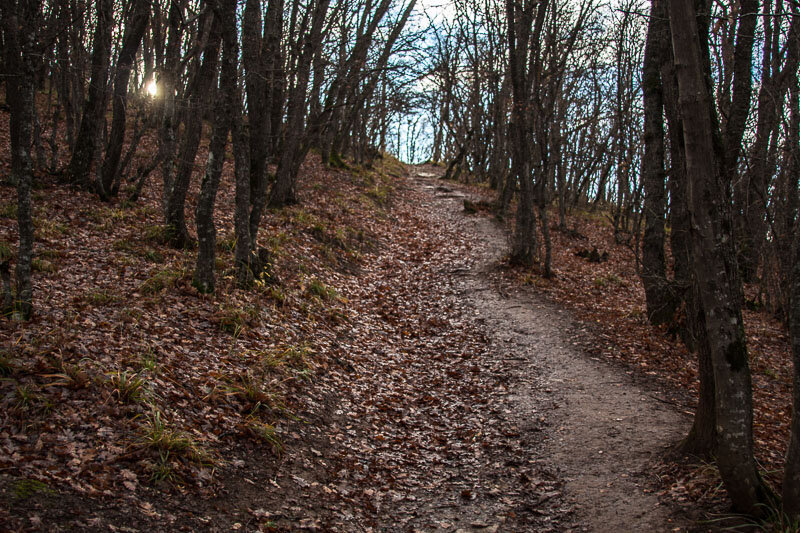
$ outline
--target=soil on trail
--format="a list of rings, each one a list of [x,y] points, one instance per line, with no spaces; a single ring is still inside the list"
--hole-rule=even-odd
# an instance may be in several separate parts
[[[435,216],[449,218],[476,241],[474,265],[461,273],[460,288],[475,310],[476,319],[484,322],[491,341],[491,356],[505,359],[509,385],[502,410],[513,417],[522,434],[521,440],[536,448],[532,453],[539,469],[554,475],[560,482],[558,493],[551,493],[559,500],[554,528],[558,530],[615,531],[672,531],[690,529],[692,521],[687,513],[659,502],[654,467],[667,448],[685,433],[690,421],[659,398],[659,391],[634,383],[623,371],[587,357],[577,347],[576,332],[566,312],[517,287],[503,287],[492,275],[505,251],[507,239],[503,227],[486,217],[468,217],[463,214],[463,200],[469,196],[436,180],[440,173],[433,167],[416,167],[412,179],[430,198],[429,203]],[[543,436],[536,433],[543,425],[547,427]],[[526,503],[535,506],[541,499]]]

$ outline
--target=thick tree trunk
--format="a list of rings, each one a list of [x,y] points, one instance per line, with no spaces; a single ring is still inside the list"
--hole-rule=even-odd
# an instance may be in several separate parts
[[[785,204],[781,216],[783,249],[781,254],[782,274],[787,278],[786,285],[788,296],[787,309],[794,368],[793,389],[793,405],[790,441],[788,446],[783,481],[783,512],[796,523],[800,521],[800,221],[798,217],[799,187],[797,177],[800,166],[800,88],[798,84],[797,73],[793,73],[790,85],[790,125],[787,137],[787,174],[783,194]]]
[[[271,74],[267,67],[267,42],[271,30],[269,22],[262,37],[261,8],[261,0],[246,0],[242,25],[242,56],[245,73],[245,90],[247,98],[247,112],[249,128],[249,141],[250,169],[249,174],[251,182],[248,196],[253,199],[260,198],[265,194],[267,182],[268,139],[270,134],[270,122],[267,118],[270,95],[267,90],[267,81]],[[275,8],[268,6],[268,11]]]
[[[97,22],[92,47],[91,76],[87,100],[85,104],[80,126],[68,172],[72,182],[82,188],[89,189],[91,185],[90,173],[99,141],[98,136],[102,130],[103,117],[106,105],[106,88],[111,50],[111,42],[113,23],[113,0],[97,0]]]
[[[716,427],[715,384],[711,350],[706,332],[706,318],[695,283],[692,291],[687,292],[684,288],[690,281],[689,267],[691,258],[686,177],[680,165],[675,165],[670,180],[670,191],[672,202],[672,227],[671,242],[674,261],[674,281],[672,285],[677,300],[684,298],[687,318],[686,342],[690,349],[697,352],[699,367],[699,395],[692,428],[681,446],[682,452],[709,459],[713,457],[718,441]],[[733,95],[723,139],[724,155],[719,161],[722,165],[721,176],[730,181],[735,174],[744,127],[749,110],[750,92],[750,66],[752,59],[753,34],[758,7],[758,1],[746,0],[742,5],[742,11],[734,53],[734,68]],[[667,114],[670,125],[670,136],[674,136],[671,159],[675,161],[684,161],[683,137],[680,131],[672,131],[672,124],[679,124],[674,84],[664,84],[669,87]],[[667,76],[673,76],[671,69]]]
[[[260,104],[256,104],[256,120],[263,120],[263,129],[254,124],[254,119],[248,110],[250,129],[250,191],[248,195],[251,203],[249,218],[249,227],[250,235],[248,241],[251,247],[251,252],[256,252],[258,229],[267,200],[267,171],[266,166],[268,158],[275,155],[272,151],[274,144],[271,140],[277,136],[280,123],[270,118],[271,109],[279,108],[282,114],[282,103],[280,89],[283,84],[280,73],[281,57],[280,44],[283,16],[283,0],[269,0],[265,18],[263,48],[260,53],[263,64],[265,82],[261,88],[263,92],[263,110]],[[254,93],[259,89],[257,81],[253,88]]]
[[[20,2],[15,6],[3,6],[0,10],[5,28],[5,67],[18,75],[7,78],[6,91],[11,103],[11,128],[12,171],[17,187],[17,216],[19,243],[16,261],[15,284],[13,299],[13,315],[15,319],[28,320],[33,313],[33,289],[31,279],[31,270],[34,236],[31,202],[31,189],[33,177],[33,165],[32,161],[35,94],[35,81],[37,61],[37,36],[36,25],[39,19],[39,8],[36,2]],[[2,299],[8,301],[10,294],[5,294]]]
[[[519,182],[519,199],[510,257],[511,262],[526,265],[533,265],[536,253],[536,227],[534,209],[534,186],[531,147],[533,143],[533,126],[530,114],[530,83],[529,47],[532,47],[530,63],[538,64],[539,41],[547,8],[547,2],[526,2],[524,6],[520,6],[509,0],[506,4],[508,23],[509,70],[512,86],[512,174]],[[534,19],[534,8],[537,14]]]
[[[710,74],[704,66],[693,0],[672,0],[669,12],[685,144],[690,216],[692,227],[692,262],[700,304],[705,313],[706,329],[714,372],[716,391],[715,401],[719,439],[716,456],[721,476],[734,506],[738,511],[753,515],[764,514],[763,504],[768,502],[769,493],[758,473],[753,455],[752,418],[752,392],[746,344],[740,308],[740,294],[733,246],[729,205],[725,197],[726,179],[721,174],[720,151],[713,140],[715,124],[711,99],[705,80]]]
[[[112,196],[116,196],[120,182],[119,173],[119,164],[125,135],[128,86],[132,65],[142,40],[150,15],[150,6],[149,2],[141,0],[135,3],[133,18],[126,32],[121,51],[119,53],[114,80],[113,99],[113,111],[112,124],[98,188],[101,198],[107,199]]]

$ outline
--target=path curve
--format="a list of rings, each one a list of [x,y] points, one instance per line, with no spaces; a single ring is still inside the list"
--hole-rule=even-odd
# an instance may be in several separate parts
[[[573,327],[568,313],[522,289],[501,292],[487,276],[497,265],[505,250],[507,239],[504,229],[487,217],[466,217],[463,213],[464,194],[438,181],[433,167],[413,167],[412,181],[430,196],[434,205],[460,221],[466,231],[473,232],[478,240],[479,256],[475,266],[462,277],[463,292],[476,310],[476,316],[485,321],[495,350],[515,355],[516,368],[509,368],[509,373],[532,378],[519,380],[506,399],[508,410],[516,413],[521,427],[532,421],[546,421],[549,427],[536,458],[563,480],[564,501],[562,506],[571,512],[557,529],[585,531],[680,531],[690,528],[689,520],[677,510],[661,505],[655,493],[656,486],[653,468],[665,449],[687,432],[690,420],[656,398],[656,392],[643,389],[620,370],[588,357],[575,347],[569,332]]]

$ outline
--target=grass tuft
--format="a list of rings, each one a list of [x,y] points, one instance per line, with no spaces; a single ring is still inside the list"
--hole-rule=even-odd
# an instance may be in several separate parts
[[[251,420],[247,426],[248,429],[253,436],[267,443],[275,454],[279,456],[283,454],[284,450],[284,446],[276,428],[272,425],[255,420]]]
[[[86,302],[97,307],[109,305],[118,302],[121,297],[108,289],[97,289],[86,294],[85,297]]]
[[[14,253],[10,244],[6,241],[0,239],[0,263],[8,261],[14,257]]]
[[[18,206],[16,202],[11,202],[0,206],[0,218],[16,219],[18,215]]]
[[[174,232],[171,226],[158,224],[156,225],[145,226],[143,234],[143,239],[147,242],[156,244],[165,245],[169,243]]]
[[[120,403],[127,404],[139,402],[143,400],[146,390],[146,382],[138,374],[130,372],[126,370],[121,371],[117,370],[109,375],[109,382],[113,388],[112,393]]]
[[[178,281],[186,274],[182,270],[164,269],[157,272],[152,276],[140,285],[139,290],[145,295],[155,295],[175,286]]]
[[[252,306],[240,307],[229,304],[222,304],[219,308],[215,316],[217,322],[221,330],[236,336],[240,334],[247,325],[258,317],[259,313],[258,309]]]
[[[321,281],[315,278],[312,278],[307,285],[307,290],[309,294],[316,296],[323,300],[332,300],[338,298],[338,294],[335,289],[326,285]]]
[[[7,353],[0,352],[0,377],[7,377],[14,373],[15,367],[14,363],[9,355],[5,354]]]
[[[39,258],[32,258],[31,266],[32,272],[49,273],[54,273],[58,270],[55,264],[45,259]]]
[[[154,407],[146,419],[141,440],[141,446],[158,451],[163,461],[171,455],[176,455],[200,463],[207,463],[211,461],[207,452],[200,447],[191,437],[184,432],[173,428],[163,417],[161,411]]]

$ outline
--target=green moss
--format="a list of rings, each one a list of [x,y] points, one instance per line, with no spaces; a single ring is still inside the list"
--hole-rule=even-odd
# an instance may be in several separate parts
[[[12,492],[17,499],[24,500],[29,498],[37,494],[52,494],[54,491],[49,486],[42,482],[34,479],[23,479],[15,482],[12,487]]]

